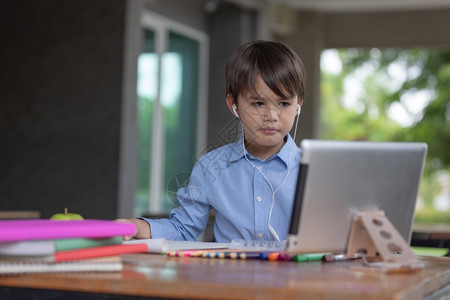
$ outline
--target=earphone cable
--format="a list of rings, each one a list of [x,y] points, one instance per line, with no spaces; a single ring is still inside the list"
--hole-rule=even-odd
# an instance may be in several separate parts
[[[290,145],[289,154],[289,166],[288,171],[282,183],[278,186],[276,190],[274,190],[272,185],[270,181],[264,173],[263,171],[250,161],[245,153],[245,141],[244,130],[241,122],[239,118],[240,123],[241,123],[243,143],[242,144],[244,152],[244,155],[247,161],[256,169],[262,174],[269,186],[272,192],[271,203],[268,219],[268,226],[269,230],[274,238],[278,241],[280,241],[280,239],[278,235],[271,225],[270,223],[275,199],[275,193],[283,186],[287,179],[290,173],[291,167],[292,162],[291,164],[292,145]],[[295,138],[296,138],[299,116],[298,114],[297,116],[296,123],[294,131],[294,144],[295,142]]]

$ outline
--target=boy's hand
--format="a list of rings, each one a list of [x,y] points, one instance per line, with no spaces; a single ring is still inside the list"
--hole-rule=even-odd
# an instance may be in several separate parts
[[[151,238],[151,232],[149,224],[145,221],[141,219],[133,218],[131,219],[117,219],[114,221],[121,222],[130,222],[135,224],[136,228],[136,232],[133,236],[128,235],[123,237],[126,242],[132,238],[139,239],[147,239]]]

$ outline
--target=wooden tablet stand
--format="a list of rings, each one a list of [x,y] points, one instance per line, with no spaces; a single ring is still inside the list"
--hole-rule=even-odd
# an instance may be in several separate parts
[[[352,257],[356,255],[362,255],[366,263],[366,267],[375,267],[386,272],[399,271],[413,271],[423,269],[423,264],[417,258],[415,254],[405,240],[385,215],[384,211],[374,211],[360,212],[353,222],[347,247],[347,256]]]

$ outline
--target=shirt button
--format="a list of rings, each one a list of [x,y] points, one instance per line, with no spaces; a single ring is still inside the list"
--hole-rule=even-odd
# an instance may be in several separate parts
[[[261,172],[263,168],[264,167],[260,166],[258,168]]]
[[[255,199],[259,202],[263,201],[262,200],[261,196],[259,196]]]
[[[258,233],[257,236],[258,238],[262,238],[263,236],[263,234],[262,233]]]

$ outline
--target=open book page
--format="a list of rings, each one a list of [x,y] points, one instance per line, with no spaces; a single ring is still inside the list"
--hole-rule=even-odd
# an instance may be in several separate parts
[[[165,239],[161,238],[159,239],[138,239],[136,240],[124,241],[124,244],[133,243],[143,243],[147,244],[149,253],[162,253],[170,251],[187,250],[193,250],[216,249],[227,249],[229,245],[228,243],[203,242],[189,241],[169,241]]]
[[[218,249],[228,249],[229,243],[204,242],[188,241],[168,241],[168,251],[187,250],[197,250]]]

